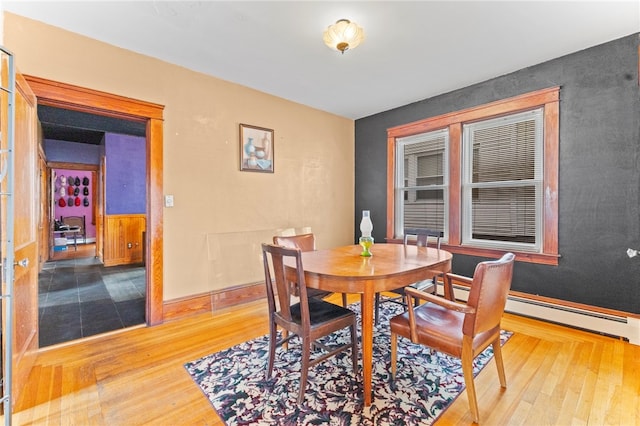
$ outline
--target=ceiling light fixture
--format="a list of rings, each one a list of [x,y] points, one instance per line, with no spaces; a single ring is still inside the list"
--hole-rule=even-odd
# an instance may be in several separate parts
[[[331,25],[324,31],[323,36],[324,43],[330,48],[338,51],[344,54],[345,50],[356,48],[364,39],[364,30],[357,24],[346,19],[340,19],[335,24]]]

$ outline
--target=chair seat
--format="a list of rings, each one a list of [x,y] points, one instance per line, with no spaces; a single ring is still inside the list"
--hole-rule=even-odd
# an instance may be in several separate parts
[[[308,298],[310,321],[311,326],[317,325],[341,318],[348,318],[354,315],[353,311],[338,305],[324,301],[320,299],[316,299]],[[292,319],[297,323],[301,324],[301,319],[300,304],[298,303],[291,306],[291,311]]]
[[[442,307],[433,303],[426,303],[414,309],[417,331],[418,343],[457,357],[461,357],[463,335],[462,331],[465,314]],[[390,321],[391,332],[410,338],[411,334],[408,311],[394,317]],[[488,339],[493,339],[496,333],[499,333],[499,327],[477,334],[473,340],[473,352],[484,345]]]

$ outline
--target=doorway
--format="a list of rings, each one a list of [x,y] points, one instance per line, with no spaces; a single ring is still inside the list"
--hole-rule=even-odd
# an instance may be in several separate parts
[[[163,106],[127,98],[30,76],[24,76],[37,98],[39,107],[44,106],[66,111],[71,111],[96,117],[105,122],[111,122],[115,119],[120,124],[144,128],[145,151],[147,160],[144,168],[146,191],[146,220],[144,227],[142,244],[145,288],[144,316],[146,325],[153,325],[161,323],[163,319],[162,251],[162,126]],[[102,210],[98,205],[96,221],[98,225],[103,222]],[[96,237],[96,246],[101,247],[100,238],[104,231],[98,230]],[[53,187],[45,188],[44,193],[49,194],[53,191]],[[85,131],[93,129],[90,127],[77,129]],[[99,128],[104,134],[105,127]],[[99,198],[97,204],[102,203]]]
[[[39,303],[39,347],[45,347],[145,323],[146,289],[146,272],[140,248],[136,256],[114,260],[111,247],[125,242],[112,243],[115,236],[108,226],[112,215],[141,218],[143,224],[146,217],[145,132],[144,123],[130,123],[123,120],[40,105],[37,112],[42,129],[43,147],[51,189],[47,199],[51,220],[47,225],[52,231],[49,255],[38,275]],[[127,236],[133,239],[129,244],[143,245],[142,237],[144,230],[140,225]],[[119,186],[115,199],[105,185]],[[98,218],[107,219],[107,224],[98,222]],[[107,173],[111,179],[101,179]]]

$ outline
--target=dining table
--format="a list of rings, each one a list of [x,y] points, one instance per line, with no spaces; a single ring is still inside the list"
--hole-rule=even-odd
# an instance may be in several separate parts
[[[306,285],[307,287],[339,293],[356,293],[361,295],[361,325],[363,398],[365,407],[372,404],[372,384],[374,321],[374,301],[376,293],[393,290],[432,277],[437,274],[450,272],[452,255],[449,251],[434,248],[392,243],[374,244],[370,250],[373,255],[369,257],[361,256],[362,250],[361,245],[350,245],[301,253]],[[288,264],[286,267],[288,276],[294,277],[295,264]]]

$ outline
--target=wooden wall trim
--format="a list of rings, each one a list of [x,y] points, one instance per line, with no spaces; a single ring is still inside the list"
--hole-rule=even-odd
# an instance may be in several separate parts
[[[147,310],[147,323],[151,325],[163,323],[163,300],[164,296],[163,287],[164,266],[163,261],[163,215],[164,209],[163,200],[163,123],[161,119],[152,118],[147,121],[146,133],[147,137],[147,196],[146,245],[145,262],[147,266]]]
[[[99,166],[95,164],[76,163],[62,162],[47,161],[47,166],[50,168],[62,169],[75,170],[89,171],[93,171],[97,172],[99,170]]]
[[[163,114],[164,106],[152,103],[32,76],[24,76],[34,93],[39,104],[77,111],[147,123],[146,141],[147,153],[147,216],[146,235],[147,295],[146,318],[148,326],[162,323],[163,319],[163,208],[162,204],[163,186]]]
[[[172,320],[181,319],[187,316],[204,313],[212,312],[261,299],[266,297],[266,292],[264,283],[256,283],[215,291],[189,296],[164,302],[164,320]]]
[[[115,214],[105,215],[105,217],[110,218],[118,219],[119,218],[146,218],[146,214],[142,213],[138,213],[140,214]]]
[[[449,161],[449,174],[448,178],[449,194],[448,240],[450,245],[456,246],[460,246],[462,241],[462,229],[461,225],[462,217],[462,169],[458,162]],[[453,123],[449,125],[449,158],[453,158],[457,159],[462,158],[462,123]]]
[[[559,85],[529,93],[480,105],[460,111],[456,111],[425,119],[389,128],[387,132],[389,138],[398,138],[445,128],[453,124],[464,122],[471,122],[486,118],[515,113],[521,110],[531,109],[532,105],[544,105],[550,103],[559,101]]]
[[[496,252],[504,252],[504,250],[496,250],[473,246],[469,247],[462,246],[462,198],[461,189],[462,163],[462,140],[463,124],[529,110],[544,106],[544,157],[542,238],[543,244],[540,253],[516,252],[516,259],[534,263],[557,265],[559,256],[558,233],[559,222],[558,201],[559,137],[559,114],[560,86],[556,86],[458,111],[447,113],[387,129],[387,229],[386,241],[393,242],[399,237],[395,235],[395,154],[397,139],[447,128],[449,135],[449,176],[448,249],[455,253],[482,256],[492,256]]]
[[[396,145],[394,137],[388,137],[387,141],[387,206],[386,213],[387,217],[386,228],[386,234],[387,238],[395,236],[395,203],[388,200],[395,200],[395,183],[396,179],[395,172],[395,167]]]
[[[100,111],[101,115],[116,117],[126,115],[131,119],[142,121],[149,119],[158,119],[162,120],[164,107],[161,105],[82,87],[60,82],[53,81],[33,76],[25,75],[24,77],[36,95],[40,104],[78,111],[87,112],[87,106],[96,112]]]

